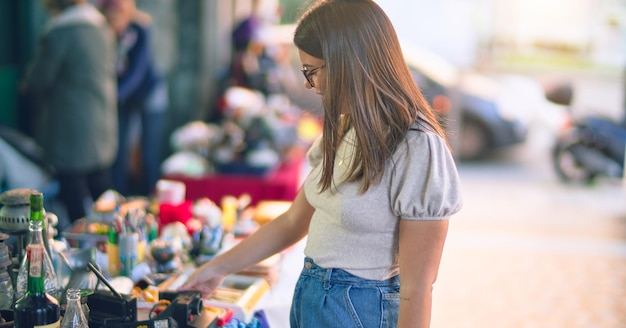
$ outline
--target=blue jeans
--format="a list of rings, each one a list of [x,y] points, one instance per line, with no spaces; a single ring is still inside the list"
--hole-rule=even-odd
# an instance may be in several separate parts
[[[364,279],[353,275],[341,269],[323,268],[315,264],[311,258],[305,258],[303,269],[296,285],[290,313],[290,327],[295,328],[304,328],[355,327],[371,328],[378,327],[385,328],[396,327],[398,318],[400,281],[398,276],[381,281]]]

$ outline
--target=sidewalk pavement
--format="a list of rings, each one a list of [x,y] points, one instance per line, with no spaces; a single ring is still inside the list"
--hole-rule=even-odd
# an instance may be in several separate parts
[[[555,180],[545,179],[514,166],[502,169],[495,166],[465,167],[461,164],[460,173],[464,185],[465,207],[452,220],[438,279],[434,291],[432,328],[611,328],[626,327],[626,196],[621,182],[603,182],[591,187],[566,186]]]

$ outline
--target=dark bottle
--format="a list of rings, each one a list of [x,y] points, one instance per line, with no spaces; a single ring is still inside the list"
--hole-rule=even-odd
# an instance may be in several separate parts
[[[14,313],[14,324],[16,328],[56,328],[60,327],[60,306],[56,299],[45,292],[43,270],[44,248],[41,244],[29,244],[27,247],[28,269],[28,288],[26,294],[16,301]]]

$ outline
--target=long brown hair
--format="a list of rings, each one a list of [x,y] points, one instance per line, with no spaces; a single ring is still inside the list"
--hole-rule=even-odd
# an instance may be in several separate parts
[[[323,101],[324,114],[323,125],[323,165],[320,186],[321,191],[331,188],[336,153],[343,134],[340,130],[341,113],[346,113],[348,126],[353,127],[356,134],[356,151],[350,167],[348,181],[361,181],[361,192],[366,191],[370,185],[379,181],[384,171],[385,165],[412,125],[421,117],[440,135],[445,139],[445,132],[438,122],[438,117],[429,105],[414,81],[403,56],[395,30],[386,14],[373,0],[322,0],[314,2],[298,21],[294,36],[294,43],[301,50],[312,56],[325,60],[327,73]]]

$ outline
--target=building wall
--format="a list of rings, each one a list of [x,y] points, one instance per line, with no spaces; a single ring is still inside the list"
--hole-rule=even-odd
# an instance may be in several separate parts
[[[501,56],[534,56],[557,55],[593,65],[603,66],[622,67],[626,61],[626,0],[443,0],[435,2],[427,0],[378,0],[377,2],[385,9],[395,25],[400,36],[435,51],[460,67],[474,67],[482,60],[493,60]]]

